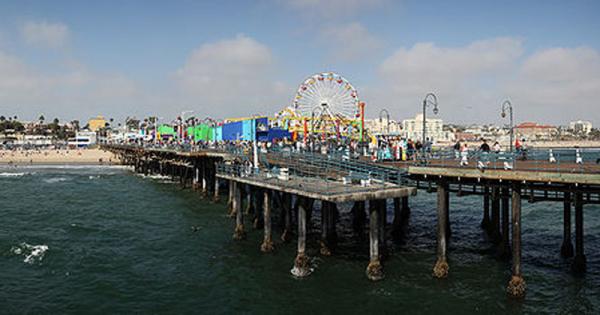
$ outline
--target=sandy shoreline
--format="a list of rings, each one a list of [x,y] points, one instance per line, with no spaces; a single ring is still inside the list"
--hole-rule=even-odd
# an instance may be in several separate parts
[[[0,165],[119,165],[120,163],[116,156],[110,152],[99,149],[80,149],[78,150],[17,150],[13,151],[9,150],[0,150]]]

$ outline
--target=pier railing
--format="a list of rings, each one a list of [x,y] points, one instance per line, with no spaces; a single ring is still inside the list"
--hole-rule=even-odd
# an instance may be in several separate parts
[[[476,168],[482,170],[489,169],[508,170],[531,171],[563,172],[572,173],[600,173],[600,149],[563,148],[559,149],[540,149],[522,150],[514,152],[486,152],[479,150],[472,150],[465,152],[446,148],[429,151],[424,154],[420,151],[409,151],[406,155],[406,161],[396,161],[404,164],[420,166],[452,168]],[[392,158],[384,161],[394,161]]]

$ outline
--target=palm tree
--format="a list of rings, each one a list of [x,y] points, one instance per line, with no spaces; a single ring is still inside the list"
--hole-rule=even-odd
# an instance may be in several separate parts
[[[2,115],[1,117],[0,115],[0,122],[4,122],[6,119],[6,117]]]
[[[38,119],[39,119],[40,124],[43,124],[45,119],[44,115],[42,115],[44,114],[40,115]]]

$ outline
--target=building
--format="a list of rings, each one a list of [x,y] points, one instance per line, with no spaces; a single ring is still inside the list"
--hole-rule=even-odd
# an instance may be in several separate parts
[[[528,140],[549,140],[558,134],[558,128],[554,126],[548,125],[542,125],[532,122],[525,122],[515,126],[515,133],[518,138],[524,138]]]
[[[402,127],[400,123],[394,120],[390,120],[386,117],[381,117],[383,118],[365,120],[365,125],[366,129],[370,131],[372,134],[379,135],[401,135]]]
[[[574,121],[570,122],[569,127],[569,128],[573,133],[578,134],[588,134],[591,132],[592,128],[592,123],[588,121],[577,120],[579,121]]]
[[[77,131],[75,137],[68,140],[68,144],[70,147],[79,148],[86,148],[88,147],[96,144],[97,137],[95,132],[87,131]]]
[[[105,118],[102,116],[98,116],[94,118],[91,118],[88,122],[88,129],[93,132],[97,132],[100,129],[105,127],[107,122]]]
[[[445,141],[454,141],[454,133],[449,130],[444,130],[442,119],[430,118],[426,118],[426,137],[434,142]],[[402,136],[415,141],[422,141],[423,125],[423,114],[417,114],[414,119],[405,119],[402,123]]]

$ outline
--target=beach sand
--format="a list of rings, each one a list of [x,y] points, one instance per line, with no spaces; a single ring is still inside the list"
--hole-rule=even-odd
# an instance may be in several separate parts
[[[81,165],[111,165],[120,164],[118,158],[110,152],[99,149],[86,149],[64,150],[51,150],[45,149],[43,150],[0,150],[0,164],[37,165],[66,165],[70,164]]]

